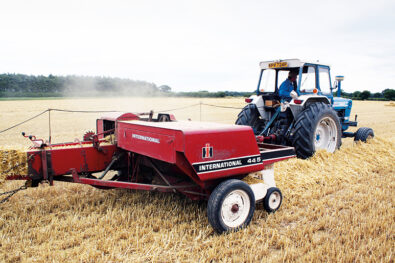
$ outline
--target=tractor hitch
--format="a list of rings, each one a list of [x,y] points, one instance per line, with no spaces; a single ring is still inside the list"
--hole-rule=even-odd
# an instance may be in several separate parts
[[[271,134],[267,136],[262,136],[260,135],[256,136],[256,141],[259,143],[271,143],[275,142],[277,137],[275,136],[277,135]]]

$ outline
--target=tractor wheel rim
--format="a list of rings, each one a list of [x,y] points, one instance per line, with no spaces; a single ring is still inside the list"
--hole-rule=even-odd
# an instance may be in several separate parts
[[[229,193],[225,198],[222,204],[221,209],[221,217],[223,222],[227,227],[232,228],[236,228],[242,225],[246,220],[250,211],[250,199],[248,195],[245,191],[241,190],[234,190]]]
[[[335,151],[336,149],[338,137],[337,128],[335,121],[332,118],[328,117],[324,117],[319,121],[315,131],[314,138],[314,142],[315,150],[318,150],[323,149],[331,153]]]
[[[276,192],[271,193],[271,195],[269,197],[269,204],[268,204],[270,208],[270,209],[274,210],[278,209],[278,208],[280,205],[281,201],[281,197],[280,193],[276,191]]]

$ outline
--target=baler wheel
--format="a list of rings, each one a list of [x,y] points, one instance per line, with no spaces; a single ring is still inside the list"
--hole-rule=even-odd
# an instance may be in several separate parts
[[[281,190],[275,187],[272,187],[268,189],[265,197],[263,201],[264,208],[268,213],[272,213],[276,211],[280,208],[282,201],[282,195]]]
[[[249,185],[241,180],[231,179],[223,182],[217,186],[211,194],[208,202],[207,213],[209,222],[218,233],[226,232],[234,230],[238,230],[247,226],[250,222],[253,216],[255,209],[255,197],[253,192]]]
[[[371,139],[375,136],[374,135],[373,129],[365,127],[360,127],[355,134],[354,141],[358,141],[367,142],[367,140]]]

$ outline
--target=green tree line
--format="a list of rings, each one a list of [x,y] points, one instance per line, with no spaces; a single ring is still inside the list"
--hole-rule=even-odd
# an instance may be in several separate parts
[[[385,89],[381,92],[371,93],[371,92],[367,90],[361,91],[357,91],[350,93],[349,93],[342,91],[342,96],[348,98],[350,98],[354,100],[395,100],[395,90],[393,89]]]
[[[256,92],[219,91],[215,92],[204,91],[190,92],[172,92],[171,87],[164,85],[158,87],[156,84],[145,81],[134,80],[118,78],[102,77],[80,76],[71,75],[69,76],[56,76],[52,75],[46,76],[36,76],[20,74],[0,74],[0,97],[51,97],[74,96],[159,96],[196,97],[221,97],[236,96],[247,97]],[[395,100],[395,89],[386,89],[381,92],[372,93],[369,91],[356,91],[352,93],[342,92],[343,97],[351,98],[357,100]]]
[[[29,97],[52,96],[106,96],[110,94],[117,95],[148,95],[157,93],[161,93],[157,86],[153,83],[142,81],[118,78],[81,76],[56,76],[52,75],[46,76],[35,76],[20,74],[0,74],[0,97]]]

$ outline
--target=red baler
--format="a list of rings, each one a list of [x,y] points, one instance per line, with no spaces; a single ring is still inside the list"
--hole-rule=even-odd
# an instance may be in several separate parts
[[[122,188],[168,192],[179,192],[194,200],[208,199],[208,218],[211,225],[219,232],[238,229],[248,225],[254,212],[256,201],[262,201],[267,212],[274,212],[280,207],[282,199],[281,191],[275,187],[273,163],[295,156],[294,148],[290,147],[260,143],[249,126],[186,121],[176,121],[173,115],[159,114],[157,119],[152,118],[152,113],[147,119],[138,114],[126,113],[115,114],[97,119],[97,133],[85,136],[85,140],[59,144],[46,144],[41,140],[36,140],[34,136],[30,136],[35,146],[28,151],[28,176],[14,176],[8,179],[31,179],[33,187],[46,180],[52,185],[54,181],[65,181],[91,185],[102,189]],[[249,185],[240,180],[249,174],[258,172],[263,182]]]

